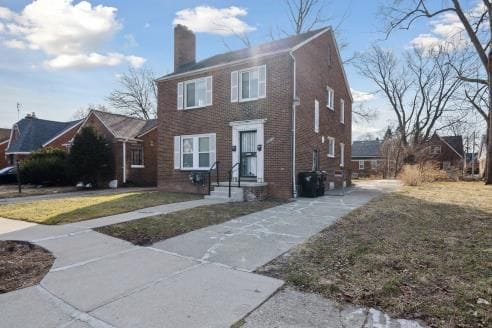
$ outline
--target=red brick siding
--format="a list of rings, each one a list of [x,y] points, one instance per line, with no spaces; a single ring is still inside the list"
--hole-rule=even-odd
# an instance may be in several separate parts
[[[295,52],[297,71],[297,93],[300,99],[300,104],[297,108],[296,115],[296,173],[311,170],[313,150],[318,149],[320,153],[320,169],[328,171],[340,170],[340,142],[344,143],[346,180],[350,181],[351,137],[352,103],[343,77],[342,64],[338,60],[334,41],[330,33],[324,33],[323,35],[308,43]],[[320,108],[319,133],[314,133],[314,124],[315,98],[319,101]],[[334,90],[334,111],[327,108],[327,85]],[[335,138],[335,158],[328,158],[328,136]],[[345,100],[345,124],[340,123],[340,98]],[[328,177],[326,186],[332,179]],[[325,139],[322,143],[323,135]],[[331,64],[329,58],[331,56]]]
[[[463,164],[463,160],[448,144],[444,142],[435,134],[430,140],[428,144],[429,146],[429,154],[430,158],[438,162],[442,170],[443,166],[443,162],[449,161],[454,168],[462,168]],[[441,154],[431,154],[432,146],[441,146]]]
[[[232,164],[232,129],[229,122],[259,119],[266,119],[264,127],[264,179],[268,184],[270,195],[279,198],[291,198],[291,159],[290,125],[292,90],[292,65],[289,55],[285,55],[267,58],[243,64],[221,68],[204,73],[165,81],[158,83],[159,148],[158,161],[158,186],[162,189],[180,191],[206,193],[206,186],[194,185],[189,181],[190,172],[174,170],[174,147],[173,140],[174,136],[181,135],[211,133],[216,133],[216,157],[220,164],[220,179],[224,182],[227,178],[227,172]],[[230,77],[231,71],[243,69],[264,64],[267,68],[267,91],[266,98],[250,102],[230,103]],[[177,83],[209,75],[213,75],[213,105],[208,107],[189,110],[178,111],[176,103],[177,99]]]
[[[0,169],[5,167],[9,165],[8,159],[7,158],[5,154],[5,151],[8,145],[8,142],[3,142],[5,143],[0,143]],[[0,142],[2,142],[1,140]]]
[[[127,181],[135,184],[141,186],[155,186],[157,182],[157,136],[157,129],[155,129],[138,139],[142,139],[143,146],[144,162],[144,168],[131,168],[131,148],[128,144],[127,151]]]

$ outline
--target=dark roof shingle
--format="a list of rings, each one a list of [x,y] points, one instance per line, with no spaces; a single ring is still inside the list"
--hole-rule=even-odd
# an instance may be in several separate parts
[[[94,112],[100,120],[104,123],[107,128],[109,128],[116,138],[131,139],[135,139],[135,138],[151,129],[157,125],[157,119],[149,120],[145,120],[131,117],[123,115],[100,111],[94,110]]]
[[[380,157],[380,151],[381,141],[379,140],[366,140],[362,141],[354,141],[352,145],[352,156],[353,158],[362,157],[360,158],[367,157]]]
[[[38,150],[44,144],[64,131],[74,126],[80,122],[80,120],[68,122],[61,122],[45,120],[32,117],[27,117],[16,123],[15,128],[16,137],[14,141],[10,143],[9,147],[5,152],[32,152]]]
[[[3,142],[9,139],[11,131],[12,130],[8,129],[0,128],[0,142]]]
[[[205,68],[232,62],[249,58],[255,56],[284,50],[288,50],[316,35],[318,33],[324,30],[329,30],[329,27],[325,27],[319,29],[310,31],[297,35],[292,36],[262,44],[238,50],[212,56],[196,63],[188,64],[178,69],[174,72],[161,78],[169,77],[174,75]]]
[[[455,151],[462,156],[463,156],[464,153],[463,140],[462,136],[443,136],[442,139],[453,148],[454,148]]]

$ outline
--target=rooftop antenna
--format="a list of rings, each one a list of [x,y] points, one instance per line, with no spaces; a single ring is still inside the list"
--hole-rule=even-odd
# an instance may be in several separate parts
[[[18,119],[19,121],[20,119],[21,103],[19,102],[18,101],[16,105],[17,109]]]

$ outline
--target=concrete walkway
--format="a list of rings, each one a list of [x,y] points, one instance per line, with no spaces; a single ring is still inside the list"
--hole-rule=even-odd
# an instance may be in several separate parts
[[[304,199],[169,239],[149,247],[138,247],[126,242],[94,232],[90,228],[212,203],[212,201],[203,200],[165,205],[110,217],[61,226],[32,226],[4,234],[0,231],[0,239],[20,239],[32,241],[52,251],[56,257],[55,265],[39,285],[0,295],[0,325],[12,327],[228,327],[255,309],[283,285],[283,281],[251,273],[255,269],[310,237],[353,209],[364,204],[383,190],[393,190],[396,185],[389,183],[381,184],[372,182],[353,189],[344,197],[330,196],[314,199]]]

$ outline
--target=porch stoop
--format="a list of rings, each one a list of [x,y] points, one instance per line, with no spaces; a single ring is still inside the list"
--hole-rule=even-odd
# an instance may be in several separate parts
[[[224,200],[232,202],[240,202],[244,201],[244,192],[243,188],[233,187],[231,189],[231,198],[229,198],[229,189],[228,187],[220,186],[215,186],[211,192],[210,195],[206,195],[205,198],[206,199]]]
[[[263,200],[268,197],[268,183],[261,183],[249,181],[241,181],[241,187],[238,187],[237,181],[231,184],[231,196],[230,200],[228,194],[229,190],[229,186],[228,182],[220,182],[218,186],[212,186],[213,190],[212,190],[210,195],[205,196],[206,199],[216,199],[225,200],[233,202],[242,201],[248,201]]]

